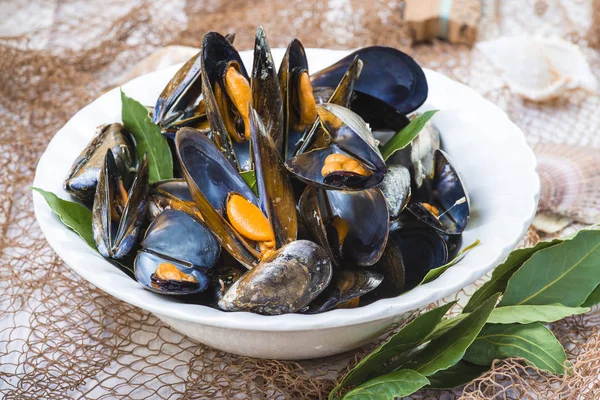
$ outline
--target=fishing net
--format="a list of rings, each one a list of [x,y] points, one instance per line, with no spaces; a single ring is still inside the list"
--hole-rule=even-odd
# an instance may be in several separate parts
[[[377,343],[353,352],[320,360],[285,362],[253,359],[224,353],[192,341],[169,328],[151,314],[109,296],[75,275],[48,246],[33,217],[31,186],[37,161],[54,134],[76,111],[107,90],[136,74],[130,71],[141,60],[167,45],[199,46],[205,31],[235,32],[238,49],[251,48],[257,23],[263,23],[273,47],[283,47],[296,36],[308,47],[347,48],[376,44],[395,46],[413,55],[421,64],[470,85],[505,110],[524,131],[531,145],[546,142],[600,148],[598,130],[600,97],[576,92],[539,105],[514,96],[497,78],[497,73],[477,50],[436,40],[413,46],[401,19],[402,2],[373,0],[368,2],[353,0],[258,1],[227,0],[123,2],[119,0],[84,2],[77,0],[1,0],[2,18],[0,25],[0,229],[0,396],[6,399],[223,398],[325,398],[340,376]],[[567,347],[574,373],[563,378],[536,371],[517,359],[495,363],[493,370],[463,389],[446,392],[420,392],[414,398],[544,398],[567,397],[594,398],[598,388],[600,315],[593,313],[556,322],[552,328]],[[522,33],[554,34],[579,44],[596,75],[600,70],[600,53],[593,48],[599,37],[591,25],[594,18],[589,0],[501,1],[484,0],[479,39]],[[172,47],[136,68],[137,72],[177,60],[186,49]],[[530,228],[525,243],[531,245],[545,235]],[[464,300],[483,280],[451,297]],[[566,233],[579,227],[571,225]]]

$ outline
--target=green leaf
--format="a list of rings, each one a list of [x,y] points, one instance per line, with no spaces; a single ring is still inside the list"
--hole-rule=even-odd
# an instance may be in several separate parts
[[[402,149],[409,145],[420,132],[433,115],[440,110],[430,110],[418,116],[414,119],[405,127],[394,135],[382,148],[381,151],[383,159],[386,160],[397,151]]]
[[[454,265],[461,261],[467,254],[470,250],[476,247],[481,243],[480,240],[476,240],[475,242],[461,250],[455,258],[446,264],[440,267],[432,269],[429,271],[418,286],[426,283],[430,282],[438,277],[449,268]]]
[[[515,250],[511,252],[503,264],[496,267],[492,274],[491,279],[479,288],[471,297],[469,301],[462,312],[471,312],[484,301],[496,293],[505,291],[507,283],[510,278],[519,267],[533,255],[538,251],[561,243],[563,240],[558,240],[540,242],[533,247]]]
[[[330,393],[330,399],[340,389],[359,384],[364,382],[378,374],[382,374],[392,371],[384,366],[386,363],[396,357],[401,357],[405,353],[415,349],[422,344],[447,312],[456,302],[452,302],[422,314],[405,326],[393,336],[385,343],[366,356],[351,370],[346,375],[335,389]]]
[[[412,370],[401,370],[371,380],[357,387],[346,394],[343,398],[345,400],[388,400],[407,396],[413,393],[428,384],[429,380],[421,374]]]
[[[244,171],[240,172],[240,173],[242,177],[257,197],[259,195],[258,194],[256,178],[254,170],[250,170],[248,171]]]
[[[481,376],[481,375],[489,370],[489,366],[483,366],[474,364],[461,360],[455,365],[445,370],[440,370],[428,378],[430,383],[426,388],[439,389],[450,389],[464,385]]]
[[[572,315],[588,312],[590,309],[586,307],[567,307],[560,304],[552,304],[550,305],[537,305],[533,306],[529,305],[509,306],[499,307],[493,310],[487,322],[491,324],[510,324],[514,323],[523,324],[529,324],[535,322],[543,322],[547,323],[557,321]]]
[[[428,339],[431,340],[435,339],[442,335],[455,326],[466,317],[470,314],[468,313],[463,313],[453,317],[442,319],[432,332],[429,334]]]
[[[595,288],[582,305],[584,307],[591,307],[600,303],[600,285]]]
[[[515,357],[524,358],[540,369],[561,374],[565,372],[566,355],[564,349],[555,337],[552,332],[540,323],[536,322],[531,324],[487,325],[466,352],[464,359],[469,362],[481,365],[491,365],[494,360]]]
[[[161,133],[160,127],[153,123],[149,116],[147,108],[135,100],[126,96],[121,89],[122,113],[122,118],[125,128],[135,137],[137,156],[140,161],[145,153],[149,162],[149,182],[153,183],[160,180],[171,179],[173,176],[173,170],[172,155],[166,139]]]
[[[413,361],[403,366],[406,368],[413,369],[426,376],[434,375],[437,371],[446,369],[454,365],[460,361],[468,348],[475,339],[480,331],[486,323],[487,319],[495,306],[500,294],[498,293],[487,300],[478,308],[465,317],[442,335],[431,341],[424,350],[415,357]]]
[[[571,239],[546,249],[537,252],[518,269],[509,280],[500,306],[517,305],[540,305],[558,303],[572,307],[578,306],[584,302],[600,282],[600,231],[592,230],[583,230]]]
[[[42,195],[51,209],[59,218],[64,224],[80,236],[92,249],[97,250],[93,236],[92,225],[92,212],[84,206],[80,204],[61,199],[55,194],[39,188],[32,187],[32,189]]]

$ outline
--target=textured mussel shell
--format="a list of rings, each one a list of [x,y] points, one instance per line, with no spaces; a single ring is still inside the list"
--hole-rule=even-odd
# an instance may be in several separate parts
[[[271,137],[279,154],[283,144],[284,126],[284,107],[281,95],[279,81],[269,45],[263,28],[260,25],[256,33],[254,51],[253,66],[251,78],[252,100],[252,105],[264,123],[267,132]]]
[[[323,104],[317,106],[318,113],[325,132],[329,135],[331,143],[327,146],[309,151],[295,156],[286,161],[286,166],[290,172],[300,179],[310,184],[332,189],[360,190],[373,187],[381,183],[387,171],[387,167],[378,149],[374,138],[366,123],[359,116],[348,109],[334,104]],[[324,177],[321,172],[325,158],[332,153],[340,153],[348,155],[362,162],[365,167],[373,173],[369,176],[363,176],[347,171],[334,172]]]
[[[381,284],[384,278],[382,274],[369,270],[356,270],[334,269],[332,281],[328,286],[309,306],[308,313],[318,313],[330,310],[345,302],[356,298],[361,297],[374,290]]]
[[[448,262],[448,250],[446,242],[442,236],[435,230],[428,227],[410,226],[390,233],[388,243],[392,246],[396,246],[402,257],[402,262],[404,266],[405,278],[405,290],[411,289],[421,282],[429,270],[442,266]]]
[[[183,128],[177,132],[176,141],[177,151],[185,178],[193,198],[203,217],[205,223],[215,235],[223,247],[247,268],[252,268],[258,261],[259,253],[241,237],[223,216],[227,197],[232,192],[237,193],[257,206],[260,206],[254,194],[240,175],[236,169],[207,137],[192,129]]]
[[[141,244],[143,249],[161,256],[191,265],[195,268],[212,268],[219,258],[221,249],[219,243],[207,226],[200,220],[194,216],[180,210],[165,210],[151,223]]]
[[[114,199],[119,195],[117,186],[120,176],[117,165],[111,150],[107,150],[104,165],[100,172],[92,212],[92,221],[93,235],[98,250],[104,257],[116,259],[122,258],[130,252],[135,245],[146,215],[148,187],[148,159],[144,157],[139,167],[132,184],[128,190],[128,199],[125,204],[123,212],[118,222],[112,221],[112,212]]]
[[[219,259],[221,249],[219,243],[209,229],[197,218],[185,212],[177,210],[166,210],[155,218],[148,228],[141,244],[142,248],[138,253],[134,265],[134,274],[137,280],[150,290],[164,294],[179,295],[191,294],[205,290],[208,286],[207,269],[212,268]],[[162,281],[155,280],[153,285],[152,276],[160,264],[165,262],[172,263],[185,273],[194,275],[198,281],[198,285],[173,281]]]
[[[246,311],[269,315],[297,312],[307,305],[319,295],[330,282],[332,275],[331,262],[324,249],[311,241],[299,240],[286,245],[234,283],[218,303],[220,308],[227,311]]]
[[[160,94],[155,105],[152,116],[153,122],[161,126],[167,125],[172,122],[180,118],[187,111],[197,108],[197,103],[202,94],[201,65],[201,52],[199,52],[189,60],[180,68]]]
[[[177,128],[185,126],[196,126],[203,121],[206,121],[206,115],[204,107],[199,107],[202,95],[202,75],[201,57],[202,53],[198,52],[181,67],[165,87],[159,96],[153,109],[152,116],[153,121],[164,129]],[[226,39],[231,43],[234,41],[235,35],[225,35]],[[170,134],[174,135],[174,131]]]
[[[298,228],[296,214],[296,204],[290,179],[284,166],[273,138],[268,132],[256,110],[250,107],[250,130],[256,180],[261,206],[271,225],[275,236],[277,248],[296,240]]]
[[[396,218],[406,206],[411,197],[411,175],[408,169],[400,165],[394,165],[389,167],[386,175],[381,183],[378,187],[382,192],[387,202],[390,218]]]
[[[167,209],[180,209],[189,213],[197,212],[199,216],[201,214],[195,205],[193,198],[184,179],[169,179],[152,184],[148,204],[148,214],[152,220],[158,216],[162,212]]]
[[[346,265],[355,266],[368,266],[374,264],[381,256],[385,248],[389,230],[389,218],[386,201],[380,190],[375,188],[358,191],[328,191],[308,186],[299,201],[299,208],[305,224],[313,239],[327,249],[334,262],[342,267]]]
[[[240,69],[240,73],[250,81],[243,63],[237,51],[225,37],[215,32],[209,32],[203,37],[201,63],[203,72],[202,75],[202,91],[207,111],[207,117],[211,128],[210,135],[211,138],[219,149],[232,164],[241,170],[249,168],[250,157],[247,143],[241,143],[236,145],[236,150],[227,130],[215,98],[214,92],[216,85],[220,85],[220,82],[228,64],[234,62],[238,64]]]
[[[298,79],[302,72],[308,72],[308,64],[305,51],[300,41],[294,39],[288,46],[281,63],[278,72],[279,83],[283,105],[283,133],[282,154],[285,161],[296,153],[303,138],[307,132],[299,132],[292,128],[295,123],[292,108],[295,107],[294,100],[294,94],[297,93]]]
[[[428,94],[428,87],[425,75],[421,67],[408,55],[391,47],[373,46],[359,49],[326,69],[313,74],[312,81],[314,86],[322,86],[335,87],[356,56],[364,63],[361,75],[355,86],[356,92],[361,92],[382,100],[391,105],[400,113],[407,114],[415,110],[423,104]]]
[[[197,293],[207,289],[209,282],[206,271],[193,268],[188,264],[178,262],[174,260],[166,259],[154,253],[143,251],[139,251],[134,262],[134,274],[137,281],[145,288],[156,293],[168,295],[187,295]],[[184,273],[194,276],[198,282],[197,284],[174,281],[159,281],[155,278],[153,283],[153,275],[160,264],[165,262],[171,263]]]
[[[136,161],[136,156],[134,145],[129,135],[125,130],[122,124],[118,123],[98,127],[96,135],[74,162],[68,175],[64,183],[64,189],[86,204],[90,205],[93,201],[100,172],[104,165],[104,160],[108,149],[112,150],[117,168],[124,176],[126,185],[130,183],[130,177],[128,172],[135,169]]]
[[[435,170],[429,193],[425,193],[421,190],[418,194],[417,202],[408,205],[407,209],[421,221],[445,234],[453,235],[457,235],[462,233],[466,227],[469,219],[470,211],[469,199],[467,191],[458,173],[450,162],[447,154],[438,148],[435,153]],[[440,217],[437,217],[422,205],[423,201],[431,205],[437,207],[440,213]]]

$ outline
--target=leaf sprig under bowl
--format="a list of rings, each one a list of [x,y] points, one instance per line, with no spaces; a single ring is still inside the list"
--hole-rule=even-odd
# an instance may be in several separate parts
[[[152,108],[144,106],[121,91],[122,122],[108,121],[74,163],[64,186],[81,204],[71,203],[42,192],[60,218],[106,258],[129,267],[137,281],[149,290],[229,311],[246,311],[269,315],[287,313],[320,313],[336,308],[357,308],[384,298],[394,297],[434,279],[466,254],[461,251],[461,235],[469,220],[469,198],[461,177],[440,145],[439,134],[432,120],[437,110],[416,113],[427,97],[428,87],[423,71],[409,55],[390,47],[365,47],[323,70],[311,75],[303,46],[297,39],[291,42],[278,69],[274,63],[264,30],[257,28],[252,69],[247,70],[233,44],[233,37],[211,32],[204,36],[201,51],[184,64],[168,83]]]

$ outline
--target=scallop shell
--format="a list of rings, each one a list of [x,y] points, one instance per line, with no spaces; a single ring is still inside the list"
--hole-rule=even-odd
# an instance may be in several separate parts
[[[561,144],[540,144],[533,147],[537,157],[539,174],[541,182],[541,191],[538,209],[541,212],[550,212],[583,223],[592,224],[600,222],[600,148],[570,146]]]
[[[477,46],[496,68],[502,71],[503,78],[512,91],[527,99],[538,102],[548,100],[561,95],[571,89],[579,88],[592,92],[596,92],[598,83],[579,47],[571,43],[555,37],[546,38],[542,37],[518,36],[514,37],[506,37],[478,43]]]

